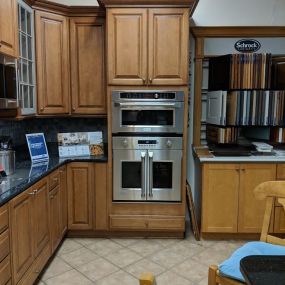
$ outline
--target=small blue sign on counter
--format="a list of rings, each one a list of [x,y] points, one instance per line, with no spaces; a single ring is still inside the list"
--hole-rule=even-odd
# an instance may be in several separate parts
[[[45,138],[43,133],[35,133],[33,134],[26,134],[26,137],[30,154],[32,162],[34,163],[49,159],[48,151],[47,148]]]

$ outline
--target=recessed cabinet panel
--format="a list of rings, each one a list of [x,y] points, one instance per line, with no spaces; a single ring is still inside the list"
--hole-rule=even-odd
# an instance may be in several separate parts
[[[48,114],[69,113],[69,46],[68,21],[66,17],[58,15],[37,11],[36,12],[36,41],[37,63],[38,108],[39,114]]]
[[[68,166],[68,185],[68,229],[75,230],[87,230],[93,228],[93,193],[94,189],[93,176],[93,171],[92,164],[84,163],[73,163]]]
[[[17,25],[17,1],[15,0],[1,0],[0,3],[0,52],[5,54],[8,55],[16,57],[18,55],[18,51],[17,44],[18,46]]]
[[[141,85],[145,84],[147,72],[147,9],[108,9],[108,64],[109,84],[116,85]]]
[[[239,164],[233,164],[222,165],[216,164],[205,164],[203,167],[202,206],[202,232],[206,232],[237,233],[238,202],[239,182]]]
[[[106,114],[105,78],[104,74],[105,70],[104,51],[105,47],[104,43],[105,29],[104,19],[89,17],[83,18],[72,18],[70,23],[71,57],[71,70],[72,102],[72,113],[83,114]]]
[[[261,231],[265,209],[265,200],[257,201],[255,197],[253,191],[256,186],[263,182],[270,181],[274,181],[276,177],[276,165],[272,164],[241,164],[240,177],[239,202],[238,228],[238,232],[243,233],[260,233]]]
[[[187,84],[188,75],[187,72],[188,53],[189,23],[188,24],[189,15],[187,9],[150,9],[149,12],[149,83],[155,85],[182,85]]]

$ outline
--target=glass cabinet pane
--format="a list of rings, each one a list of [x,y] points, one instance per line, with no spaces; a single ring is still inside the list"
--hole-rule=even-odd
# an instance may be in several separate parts
[[[24,108],[29,108],[29,97],[28,90],[28,86],[24,85],[22,89],[23,91],[23,104]]]
[[[34,88],[33,87],[29,87],[29,101],[30,105],[29,103],[30,106],[28,107],[33,108],[35,107],[34,104]]]
[[[29,84],[31,84],[32,86],[33,82],[33,63],[31,62],[28,63],[29,73]]]
[[[27,83],[28,83],[28,63],[27,61],[22,59],[22,82]]]
[[[26,12],[24,8],[22,7],[21,6],[20,18],[21,28],[20,26],[21,31],[26,33]]]
[[[31,13],[29,12],[27,12],[27,34],[30,35],[31,35],[32,28],[31,17]]]
[[[27,51],[28,51],[27,55],[27,59],[32,60],[32,42],[31,37],[28,36],[27,39]]]
[[[26,35],[21,33],[21,44],[22,42],[21,51],[21,57],[26,58],[27,58],[27,44]]]

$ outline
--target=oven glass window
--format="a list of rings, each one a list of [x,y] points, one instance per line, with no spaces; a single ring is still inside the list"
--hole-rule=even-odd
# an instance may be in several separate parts
[[[172,110],[122,110],[122,124],[123,126],[132,125],[142,126],[147,125],[154,125],[169,126],[173,126],[174,124],[174,111]]]
[[[153,188],[167,189],[171,189],[172,187],[172,180],[173,166],[172,162],[153,162]]]
[[[142,187],[141,182],[141,162],[132,162],[126,161],[128,162],[122,162],[122,188],[138,188],[140,189]]]

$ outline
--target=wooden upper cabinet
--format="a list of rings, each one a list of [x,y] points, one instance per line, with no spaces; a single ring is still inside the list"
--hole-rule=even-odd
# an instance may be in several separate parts
[[[66,17],[40,11],[35,11],[35,18],[36,44],[37,68],[37,82],[38,104],[38,114],[62,114],[69,113],[70,74],[69,63],[69,23]]]
[[[185,8],[164,8],[150,9],[144,8],[140,9],[132,8],[114,8],[108,10],[108,81],[110,85],[188,85],[188,72],[189,18],[189,9]]]
[[[253,191],[256,186],[263,182],[270,181],[274,181],[276,178],[276,164],[241,164],[240,169],[240,182],[239,199],[239,203],[238,232],[243,233],[260,233],[261,231],[265,209],[265,200],[261,201],[258,201],[255,199]]]
[[[149,76],[148,80],[151,85],[188,85],[188,65],[189,25],[189,9],[170,8],[172,9],[160,8],[162,9],[149,9],[149,55],[148,59],[149,71]]]
[[[105,21],[103,18],[93,17],[77,17],[70,20],[71,72],[72,113],[79,114],[106,114],[106,101],[105,78],[105,57],[104,53],[105,47],[104,41],[105,33]]]
[[[33,194],[32,189],[28,189],[28,190],[21,194],[15,198],[9,203],[10,209],[11,224],[10,225],[12,234],[11,238],[12,258],[13,276],[14,281],[13,284],[17,284],[18,282],[32,264],[34,259],[33,240],[34,242],[33,219]]]
[[[67,172],[68,206],[68,230],[92,230],[93,228],[94,205],[93,200],[94,196],[93,163],[79,163],[72,163],[67,166]]]
[[[107,17],[108,21],[107,42],[108,40],[108,82],[112,85],[143,85],[146,83],[147,71],[147,9],[124,8],[112,9],[108,9]]]
[[[17,57],[18,55],[18,31],[17,0],[0,0],[0,52],[10,56]]]
[[[237,233],[238,206],[239,184],[239,164],[204,164],[203,167],[202,204],[202,232],[217,233]]]

